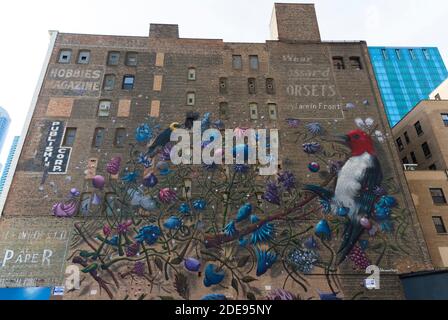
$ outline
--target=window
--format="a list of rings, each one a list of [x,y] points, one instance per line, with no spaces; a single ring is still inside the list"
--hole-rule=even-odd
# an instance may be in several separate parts
[[[275,94],[275,90],[274,79],[272,78],[267,78],[266,81],[266,90],[267,94]]]
[[[117,128],[115,133],[115,137],[114,144],[116,147],[123,147],[125,143],[127,133],[125,128]]]
[[[408,133],[409,132],[404,132],[404,135],[406,143],[409,144],[410,143],[410,139]]]
[[[78,60],[78,64],[88,64],[90,60],[90,51],[85,50],[81,50],[80,52],[79,50]]]
[[[420,121],[418,121],[418,122],[414,124],[414,126],[416,130],[418,136],[422,136],[420,135],[424,134]]]
[[[72,147],[74,144],[77,129],[75,128],[66,128],[65,134],[64,135],[63,146],[66,147]]]
[[[447,232],[445,225],[443,221],[443,218],[439,216],[436,216],[432,218],[434,225],[438,234],[446,234]]]
[[[405,156],[402,160],[402,163],[405,164],[409,164],[408,158],[406,157]]]
[[[426,142],[422,144],[422,149],[424,154],[426,158],[430,158],[432,156],[430,148],[427,142]]]
[[[105,130],[104,128],[96,128],[94,133],[94,137],[93,141],[92,146],[96,148],[100,148],[102,145],[104,140]]]
[[[59,55],[59,59],[58,62],[60,63],[69,64],[71,62],[71,58],[72,52],[71,50],[61,50]]]
[[[438,92],[435,96],[435,100],[440,101],[442,100],[440,95]]]
[[[251,103],[250,106],[250,117],[253,121],[254,120],[258,119],[258,107],[256,103]]]
[[[105,210],[107,215],[109,216],[113,216],[115,211],[115,203],[117,196],[115,193],[107,193],[105,196]]]
[[[240,55],[233,55],[232,58],[232,63],[233,69],[237,70],[241,70],[242,68],[242,56]]]
[[[268,108],[269,116],[271,120],[277,120],[277,108],[276,104],[268,104]]]
[[[127,90],[132,90],[134,88],[135,76],[131,75],[125,75],[123,78],[123,80],[122,89]]]
[[[403,151],[404,150],[404,146],[402,142],[401,138],[398,138],[396,141],[399,151]]]
[[[194,106],[195,104],[195,93],[191,92],[189,93],[187,93],[187,105],[190,106]]]
[[[352,69],[357,70],[362,70],[362,66],[360,57],[350,57],[350,64]]]
[[[114,89],[115,85],[115,75],[111,74],[106,74],[104,78],[103,89],[107,91],[111,91]]]
[[[345,65],[343,57],[333,57],[333,65],[336,70],[341,70],[345,69]]]
[[[92,200],[92,194],[90,193],[83,193],[81,196],[79,211],[82,215],[87,215],[89,214]]]
[[[448,127],[448,114],[441,114],[442,120],[445,126]]]
[[[415,152],[411,152],[410,155],[411,155],[412,163],[414,164],[418,164],[417,158],[416,157]]]
[[[256,79],[254,78],[249,78],[248,81],[248,90],[249,94],[256,94]]]
[[[431,188],[430,191],[431,196],[434,204],[446,204],[446,198],[445,198],[443,190],[439,188]]]
[[[380,50],[382,51],[382,55],[384,60],[388,60],[388,57],[387,50],[385,49]]]
[[[221,102],[219,106],[219,110],[220,118],[223,119],[227,119],[228,117],[228,103],[226,102]]]
[[[107,64],[111,66],[114,66],[119,64],[120,56],[120,52],[113,51],[108,53],[108,57]]]
[[[432,164],[431,167],[430,165],[428,169],[431,171],[436,171],[437,169],[437,165],[436,164]]]
[[[412,60],[416,60],[416,58],[415,53],[413,49],[409,49],[409,53],[411,57]]]
[[[110,113],[111,101],[105,100],[101,100],[98,107],[98,117],[109,117]]]
[[[259,68],[259,60],[257,55],[251,55],[249,56],[250,68],[252,70],[258,70]]]
[[[220,94],[227,94],[227,78],[223,78],[223,77],[219,79],[219,90]]]
[[[398,60],[401,60],[401,53],[400,49],[395,49],[395,52]]]
[[[196,80],[196,69],[194,68],[189,68],[188,73],[188,80],[192,81]]]
[[[137,64],[137,53],[135,52],[127,52],[126,55],[126,65],[129,66],[136,66]]]
[[[430,55],[428,49],[424,49],[426,48],[422,49],[423,54],[426,60],[430,60]]]

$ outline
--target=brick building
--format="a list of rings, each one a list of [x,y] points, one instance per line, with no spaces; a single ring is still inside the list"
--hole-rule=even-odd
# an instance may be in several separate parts
[[[263,43],[227,43],[217,39],[180,39],[177,25],[151,24],[148,37],[88,35],[51,32],[51,41],[39,88],[33,104],[25,140],[2,212],[0,248],[3,262],[0,271],[3,286],[56,286],[64,284],[65,268],[76,261],[85,267],[82,273],[82,289],[67,293],[68,298],[80,299],[135,298],[170,296],[197,299],[210,292],[221,293],[233,298],[263,297],[282,287],[304,298],[325,298],[327,292],[339,298],[403,298],[398,273],[431,269],[431,264],[411,202],[377,86],[365,42],[321,42],[314,5],[276,4],[271,21],[272,39]],[[213,120],[222,120],[226,128],[276,128],[280,134],[280,168],[295,173],[298,184],[322,184],[331,174],[330,164],[342,159],[347,152],[328,141],[329,137],[361,128],[373,138],[384,176],[381,192],[393,195],[400,205],[394,211],[399,218],[396,228],[388,232],[385,221],[378,221],[370,236],[366,231],[362,236],[363,255],[367,254],[371,263],[379,262],[381,269],[381,290],[370,291],[362,286],[366,270],[355,270],[349,259],[337,266],[334,257],[342,237],[337,227],[345,220],[322,215],[318,201],[302,205],[299,210],[306,218],[287,221],[298,233],[272,247],[278,260],[264,277],[257,278],[244,276],[256,274],[242,255],[241,248],[229,241],[217,242],[222,250],[211,248],[195,238],[196,253],[188,251],[191,241],[184,248],[202,262],[202,267],[213,266],[204,257],[211,252],[220,263],[220,270],[204,270],[206,281],[217,280],[224,271],[227,287],[209,289],[201,283],[204,276],[180,272],[172,261],[179,261],[177,245],[165,243],[170,253],[147,257],[148,268],[161,269],[160,283],[169,287],[166,291],[154,292],[143,276],[133,283],[127,275],[135,276],[139,256],[128,259],[137,265],[128,272],[122,270],[130,266],[105,264],[101,255],[102,267],[98,268],[98,256],[88,251],[99,241],[97,236],[88,241],[81,236],[84,210],[100,199],[108,202],[111,190],[97,190],[91,186],[94,175],[106,175],[105,167],[112,157],[121,156],[126,167],[135,141],[134,132],[141,123],[153,121],[165,129],[173,120],[182,124],[188,111],[212,114]],[[313,255],[316,248],[306,249],[293,241],[314,235],[313,226],[323,220],[331,223],[334,243],[321,240],[319,258],[306,260],[314,266],[313,272],[293,263],[294,273],[280,262],[288,252]],[[52,205],[65,199],[68,192],[73,186],[80,191],[79,213],[69,220],[51,216]],[[275,259],[264,251],[264,256],[248,247],[262,270],[257,273],[267,272],[259,262],[268,259],[270,267]],[[111,277],[117,288],[99,291],[99,277]],[[189,282],[189,294],[172,286],[174,275]],[[275,221],[278,240],[290,231],[280,232],[286,218]],[[324,151],[301,148],[303,143],[317,142]],[[203,185],[192,175],[192,191],[197,195]],[[234,273],[226,269],[233,259],[240,259]],[[297,191],[297,196],[311,202],[310,194]],[[251,190],[247,198],[260,200],[259,193]],[[268,219],[272,205],[258,215]],[[220,256],[226,257],[227,249],[231,252],[229,260],[219,261]],[[204,240],[214,236],[203,234]],[[304,224],[311,226],[304,231]]]

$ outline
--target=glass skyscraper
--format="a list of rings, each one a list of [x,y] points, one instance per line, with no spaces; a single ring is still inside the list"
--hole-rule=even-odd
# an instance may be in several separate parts
[[[11,147],[9,153],[6,163],[4,167],[3,172],[0,179],[0,196],[3,192],[3,189],[10,171],[11,165],[19,143],[20,137],[21,136],[15,136]]]
[[[418,48],[406,47],[369,47],[369,52],[388,118],[391,126],[395,126],[415,105],[422,100],[428,99],[429,94],[448,77],[448,72],[443,61],[438,49],[433,47]]]
[[[4,108],[0,107],[0,152],[1,152],[6,138],[11,121],[10,117],[8,113]]]

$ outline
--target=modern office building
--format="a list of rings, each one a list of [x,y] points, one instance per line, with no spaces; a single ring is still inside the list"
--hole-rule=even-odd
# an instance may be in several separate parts
[[[436,268],[448,268],[448,204],[447,200],[448,190],[448,100],[423,100],[399,122],[392,130],[403,164],[408,183],[433,263]]]
[[[437,48],[429,47],[369,47],[369,51],[372,63],[390,124],[393,128],[419,101],[427,99],[428,95],[448,77],[448,72]]]
[[[51,43],[27,126],[28,130],[0,221],[0,256],[4,258],[0,274],[0,286],[69,286],[58,290],[66,299],[199,299],[213,293],[236,299],[292,298],[313,299],[404,299],[399,274],[432,269],[431,263],[395,147],[365,41],[321,41],[315,9],[312,4],[275,4],[271,22],[272,38],[264,43],[231,43],[218,39],[189,39],[179,37],[178,25],[150,24],[148,37],[114,36],[51,32]],[[167,133],[179,126],[189,130],[195,118],[201,119],[200,130],[216,127],[215,137],[226,129],[243,136],[247,128],[268,129],[270,151],[279,145],[279,164],[260,158],[255,164],[173,165],[166,148],[155,148],[154,142],[165,145]],[[363,186],[354,181],[351,187],[368,196],[362,210],[352,201],[330,201],[329,196],[334,191],[337,175],[342,170],[346,173],[368,172]],[[380,290],[369,290],[365,284],[366,268],[375,263],[382,269]],[[355,220],[357,232],[343,234],[349,210],[360,219]],[[347,169],[345,162],[352,157],[353,162],[370,167],[378,163],[382,166],[366,170]],[[265,166],[272,164],[278,169],[263,177]],[[78,269],[81,276],[80,290],[73,284]],[[25,247],[29,258],[19,259]],[[311,183],[316,191],[302,191]],[[264,145],[263,133],[259,132],[259,143]]]
[[[6,161],[0,180],[0,196],[3,192],[4,186],[6,182],[8,175],[12,174],[10,171],[11,166],[20,140],[20,136],[14,136],[12,144]]]
[[[0,153],[2,152],[5,140],[7,136],[9,127],[11,122],[11,121],[10,117],[8,113],[4,108],[0,107]]]

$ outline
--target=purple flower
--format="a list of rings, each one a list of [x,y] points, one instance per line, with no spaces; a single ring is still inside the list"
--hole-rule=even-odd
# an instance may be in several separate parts
[[[137,275],[139,276],[143,276],[145,272],[145,263],[139,261],[134,264],[133,272]]]
[[[107,237],[111,235],[112,231],[112,230],[109,225],[104,225],[103,230],[103,234]]]
[[[167,144],[162,150],[160,154],[160,160],[163,161],[169,161],[171,160],[171,156],[170,154],[173,147],[171,144]]]
[[[146,168],[147,168],[151,167],[152,163],[152,160],[145,155],[146,154],[141,153],[140,154],[137,159],[137,163],[140,164],[141,164]]]
[[[296,179],[293,173],[286,171],[286,172],[279,174],[278,175],[278,182],[282,184],[284,188],[288,191],[290,191],[295,188],[296,184]]]
[[[312,143],[307,143],[303,144],[303,149],[305,153],[310,154],[314,154],[318,153],[321,149],[321,145],[319,143],[315,142],[310,142]]]
[[[126,221],[126,222],[118,224],[117,228],[117,232],[120,234],[124,234],[128,232],[129,227],[132,225],[132,221]]]
[[[166,203],[170,203],[176,200],[177,197],[175,192],[172,190],[168,188],[163,188],[165,189],[160,190],[159,194],[159,198],[161,202]]]
[[[292,300],[300,300],[298,297],[290,292],[283,289],[276,289],[269,293],[266,298],[268,299],[266,300],[281,300],[285,301]]]
[[[280,205],[279,187],[278,187],[276,183],[272,181],[271,181],[267,183],[266,190],[263,196],[263,199],[270,203],[278,205]]]
[[[292,128],[298,128],[300,124],[300,120],[296,119],[289,119],[285,120],[287,121],[289,127]]]
[[[140,248],[140,244],[138,243],[133,243],[127,247],[125,252],[127,257],[135,257],[139,252]]]
[[[379,197],[383,196],[387,194],[387,192],[384,188],[380,186],[376,186],[373,191],[375,195]]]
[[[319,122],[318,124],[317,122],[315,123],[311,123],[306,126],[310,134],[317,135],[321,134],[323,131],[323,129]]]

